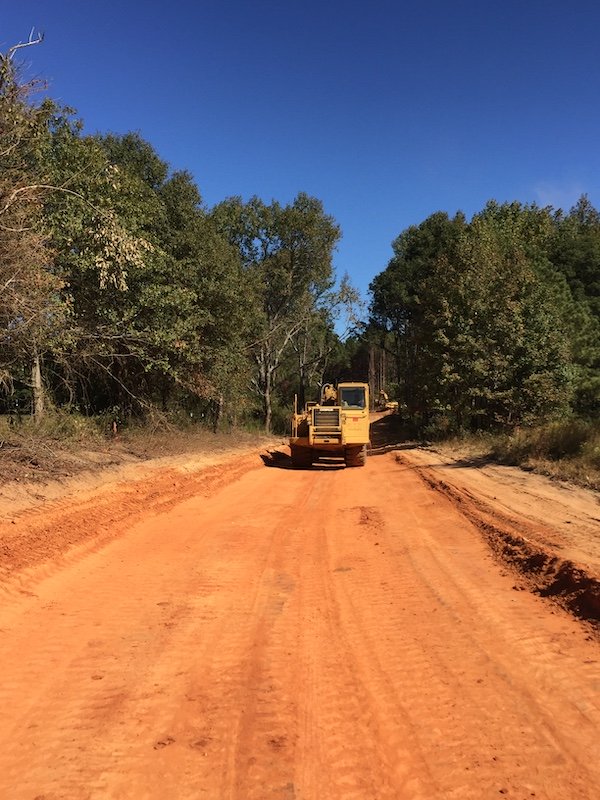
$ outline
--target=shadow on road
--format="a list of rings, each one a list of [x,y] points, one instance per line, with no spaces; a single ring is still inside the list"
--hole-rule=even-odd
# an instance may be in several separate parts
[[[491,455],[477,455],[479,456],[468,457],[464,457],[451,463],[435,464],[436,468],[443,469],[470,468],[479,468],[491,464],[499,464]]]
[[[397,414],[389,414],[371,423],[371,441],[372,445],[369,455],[374,456],[381,455],[393,451],[409,450],[419,448],[427,448],[431,443],[417,439],[414,429]],[[489,453],[470,456],[464,456],[457,460],[416,465],[410,468],[418,469],[425,466],[434,467],[441,470],[448,469],[468,468],[475,469],[492,464],[498,464],[497,460]]]
[[[265,466],[283,469],[302,469],[293,467],[290,455],[280,450],[274,450],[261,454],[261,458]],[[330,471],[344,468],[344,464],[343,459],[324,456],[307,469],[315,470]]]
[[[370,427],[371,445],[369,452],[369,456],[378,456],[392,451],[413,449],[422,445],[415,440],[409,428],[408,424],[404,422],[400,416],[392,413],[381,417],[372,422]]]
[[[270,450],[265,453],[261,453],[260,456],[266,467],[274,467],[282,469],[293,469],[290,455],[278,450]]]

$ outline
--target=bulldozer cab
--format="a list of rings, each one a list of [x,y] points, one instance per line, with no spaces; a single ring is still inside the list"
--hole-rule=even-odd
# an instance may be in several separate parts
[[[339,401],[342,408],[358,409],[366,409],[366,393],[364,387],[357,386],[342,387],[339,388],[340,401]]]

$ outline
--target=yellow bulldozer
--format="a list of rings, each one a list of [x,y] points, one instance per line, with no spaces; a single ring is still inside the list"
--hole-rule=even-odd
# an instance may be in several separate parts
[[[308,402],[303,410],[299,410],[295,399],[291,427],[290,446],[292,463],[295,468],[308,468],[322,456],[336,456],[344,459],[345,465],[350,467],[366,465],[367,446],[370,440],[369,405],[369,388],[367,383],[344,382],[337,385],[327,384],[322,385],[320,400]]]
[[[397,411],[399,406],[398,401],[390,401],[387,392],[382,389],[379,393],[378,399],[375,405],[376,410],[380,411],[384,411],[388,410]]]

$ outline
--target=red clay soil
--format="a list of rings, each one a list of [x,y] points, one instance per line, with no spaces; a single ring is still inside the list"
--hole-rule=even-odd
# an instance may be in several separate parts
[[[59,498],[11,517],[6,506],[0,532],[3,571],[0,619],[0,797],[15,800],[235,799],[358,800],[533,798],[540,800],[595,800],[600,794],[600,645],[589,628],[555,604],[528,591],[515,591],[515,575],[500,564],[482,532],[481,514],[489,514],[497,528],[527,522],[540,549],[553,527],[522,516],[499,478],[493,496],[467,487],[428,454],[391,452],[371,457],[364,469],[344,469],[333,463],[295,472],[284,449],[263,458],[249,453],[200,471],[168,467]],[[562,531],[554,532],[556,551],[567,544]],[[522,474],[522,492],[533,492],[530,476]]]
[[[460,512],[478,527],[497,556],[523,578],[526,586],[541,595],[553,599],[600,631],[600,495],[566,483],[555,483],[542,476],[528,475],[523,471],[476,460],[451,458],[446,454],[416,448],[396,456],[398,461],[414,469],[431,488],[445,495]]]

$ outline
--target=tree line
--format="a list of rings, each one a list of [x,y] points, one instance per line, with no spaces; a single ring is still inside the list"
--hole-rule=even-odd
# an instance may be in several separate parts
[[[402,412],[418,422],[448,429],[503,429],[571,414],[596,419],[600,410],[600,215],[584,195],[568,213],[531,204],[490,202],[471,218],[438,212],[397,235],[389,264],[370,284],[370,313],[347,340],[339,336],[339,316],[355,321],[359,297],[346,278],[337,284],[331,260],[342,231],[318,199],[300,192],[291,203],[234,197],[207,208],[189,172],[173,170],[138,133],[86,135],[74,112],[36,94],[37,83],[23,79],[18,62],[20,44],[0,57],[0,413],[30,413],[38,420],[51,408],[116,418],[174,413],[211,423],[260,421],[266,430],[282,428],[295,392],[303,403],[325,379],[359,378],[399,399]]]
[[[291,385],[305,387],[318,381],[340,343],[334,329],[337,314],[357,299],[347,280],[336,286],[331,257],[341,232],[320,201],[301,192],[290,204],[229,198],[207,209],[189,172],[173,170],[138,133],[86,136],[75,114],[47,99],[36,103],[36,83],[23,80],[17,61],[19,45],[0,57],[0,411],[28,411],[38,419],[50,408],[62,408],[92,415],[126,416],[175,411],[219,425],[224,418],[240,422],[256,419],[269,431]]]

